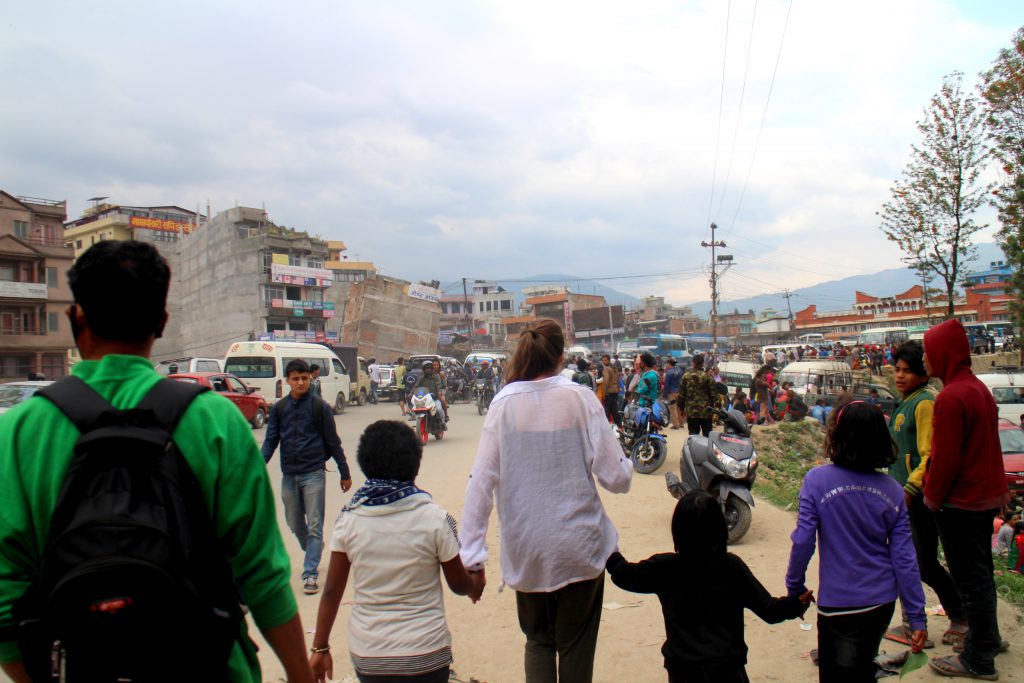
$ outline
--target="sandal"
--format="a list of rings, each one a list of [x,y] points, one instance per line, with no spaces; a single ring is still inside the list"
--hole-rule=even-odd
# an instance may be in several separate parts
[[[963,651],[964,647],[964,641],[962,636],[958,643],[954,643],[952,646],[953,652],[959,653]],[[1010,645],[1009,641],[1005,640],[1001,640],[998,652],[1003,653],[1008,652]]]
[[[907,625],[901,625],[890,628],[885,634],[883,638],[909,646],[911,642],[912,631]],[[930,639],[925,642],[924,649],[931,649],[935,647],[934,642]]]
[[[929,665],[934,671],[940,675],[948,677],[961,677],[982,680],[995,681],[999,680],[999,675],[997,671],[990,674],[982,674],[976,673],[967,668],[961,661],[959,655],[949,655],[951,656],[933,658],[929,661]]]
[[[953,646],[955,650],[958,646],[962,650],[967,630],[966,623],[962,627],[958,626],[956,627],[952,626],[944,632],[941,641],[943,645]]]

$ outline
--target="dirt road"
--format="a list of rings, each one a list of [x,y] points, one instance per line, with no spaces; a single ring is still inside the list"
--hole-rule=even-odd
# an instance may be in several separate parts
[[[523,680],[522,665],[523,637],[518,626],[513,591],[499,592],[498,536],[497,519],[493,515],[489,535],[493,555],[487,566],[488,587],[480,604],[450,594],[446,596],[447,618],[453,635],[454,669],[463,681],[474,677],[485,683],[512,683]],[[665,631],[656,597],[626,593],[607,581],[604,602],[637,606],[603,612],[594,677],[597,683],[628,683],[666,680],[660,653]],[[669,431],[670,457],[664,468],[654,475],[634,475],[632,491],[625,495],[602,494],[608,513],[620,532],[620,549],[628,559],[635,560],[672,549],[669,524],[674,502],[665,491],[663,473],[676,466],[686,430]],[[451,428],[442,443],[432,440],[426,448],[418,483],[457,518],[461,515],[465,488],[483,419],[470,404],[452,406]],[[769,626],[747,612],[746,640],[750,649],[748,671],[751,681],[816,682],[818,672],[805,654],[816,645],[816,628],[805,632],[797,620]],[[759,500],[748,535],[731,550],[743,558],[771,593],[782,595],[794,514]],[[356,443],[363,428],[373,420],[398,418],[400,410],[394,403],[357,407],[336,418],[352,465],[356,487],[363,480],[355,464]],[[997,660],[1003,681],[1024,681],[1024,642],[1019,612],[1001,602],[1000,617],[1003,635],[1015,645]],[[293,581],[306,631],[313,629],[319,596],[303,596],[298,576],[302,555],[294,538],[286,531],[285,541],[296,571]],[[347,607],[343,606],[330,641],[335,654],[335,680],[342,680],[353,672],[347,656]],[[330,528],[345,499],[337,485],[336,475],[329,475],[326,528]],[[267,646],[259,639],[265,681],[280,681],[283,672]],[[948,623],[944,617],[932,617],[929,624],[938,641]],[[911,680],[941,680],[926,668],[907,677]],[[277,491],[281,473],[275,459],[271,464],[272,480]],[[900,646],[883,640],[883,648],[895,653]],[[816,584],[816,564],[812,562],[809,586]],[[930,605],[937,605],[934,595],[926,589]],[[327,551],[320,571],[326,575]],[[287,530],[278,503],[281,528]],[[948,653],[948,648],[940,647],[933,652]],[[814,623],[813,611],[808,612],[808,622]]]

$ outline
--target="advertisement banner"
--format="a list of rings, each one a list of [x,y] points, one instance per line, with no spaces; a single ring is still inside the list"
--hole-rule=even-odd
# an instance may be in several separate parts
[[[272,276],[286,276],[300,278],[304,281],[307,278],[330,280],[333,276],[332,272],[326,269],[310,268],[294,266],[275,262],[271,264],[271,272]]]
[[[193,228],[191,223],[134,216],[129,217],[129,225],[134,228],[139,228],[169,232],[175,232],[179,233],[190,234]]]

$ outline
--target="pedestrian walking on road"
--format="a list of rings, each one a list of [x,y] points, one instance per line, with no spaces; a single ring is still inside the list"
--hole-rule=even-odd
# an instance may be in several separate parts
[[[305,553],[302,575],[303,589],[306,594],[314,594],[319,591],[318,578],[323,546],[323,523],[325,511],[325,463],[331,458],[337,463],[342,492],[347,492],[352,485],[349,469],[330,407],[326,402],[309,391],[310,379],[308,364],[300,358],[289,362],[285,368],[286,380],[291,392],[276,403],[270,413],[264,442],[261,450],[267,464],[280,443],[282,476],[281,493],[287,523]]]
[[[467,573],[461,560],[455,519],[432,501],[430,494],[416,486],[423,448],[412,429],[398,421],[379,421],[369,425],[360,438],[356,459],[367,480],[338,515],[330,542],[331,557],[312,642],[310,664],[318,683],[334,677],[330,639],[341,601],[351,576],[353,601],[347,632],[347,644],[358,679],[365,683],[448,683],[452,658],[452,641],[446,620],[440,573],[454,593],[478,600],[484,588],[484,572]]]
[[[677,362],[675,358],[669,358],[668,363],[668,368],[665,373],[664,380],[663,396],[669,406],[670,424],[670,429],[679,429],[681,426],[681,411],[678,399],[680,392],[682,379],[684,374],[682,368],[677,367]]]
[[[950,573],[963,601],[968,626],[961,654],[932,659],[931,667],[943,675],[998,680],[995,659],[1002,646],[997,619],[997,603],[991,551],[991,537],[994,517],[1009,499],[998,432],[998,410],[991,392],[972,372],[970,346],[965,330],[958,320],[952,319],[930,329],[924,336],[924,365],[929,374],[942,380],[943,388],[935,400],[932,450],[924,478],[924,504],[934,513]]]
[[[255,623],[281,662],[289,682],[312,682],[305,654],[304,633],[289,580],[289,560],[278,528],[270,483],[249,427],[236,406],[218,393],[159,377],[148,357],[167,320],[166,301],[171,274],[167,262],[150,243],[108,240],[97,243],[81,255],[67,274],[74,302],[66,311],[81,359],[66,377],[0,417],[0,477],[3,505],[0,548],[0,667],[14,683],[54,680],[52,669],[74,681],[222,681],[258,683],[264,679],[239,606],[241,592]],[[33,613],[34,595],[48,603]]]
[[[562,330],[553,320],[543,319],[526,326],[509,363],[506,386],[494,397],[485,420],[468,486],[462,524],[462,560],[470,570],[481,569],[488,556],[486,540],[489,517],[496,500],[500,525],[502,580],[515,590],[520,627],[526,636],[525,677],[526,683],[590,683],[593,675],[593,663],[600,622],[606,560],[618,546],[618,535],[602,505],[593,479],[613,493],[626,493],[630,487],[633,466],[623,453],[593,391],[557,374],[565,346]]]

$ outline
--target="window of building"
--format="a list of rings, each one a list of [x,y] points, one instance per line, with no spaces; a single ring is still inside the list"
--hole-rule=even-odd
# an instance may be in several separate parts
[[[48,332],[54,333],[59,331],[59,313],[55,312],[47,312],[47,326]]]
[[[266,274],[270,273],[272,269],[273,258],[274,254],[269,251],[263,251],[262,254],[262,259],[263,273]]]
[[[285,289],[285,298],[290,301],[298,301],[302,300],[302,293],[301,295],[302,288],[297,286],[286,286]]]
[[[301,257],[296,254],[289,253],[288,256],[289,265],[296,266],[301,266]]]
[[[308,331],[308,323],[304,321],[300,322],[293,320],[289,321],[289,329],[292,331]]]
[[[284,299],[284,287],[280,286],[264,285],[263,289],[264,291],[264,304],[266,307],[270,307],[274,299]]]
[[[14,266],[0,265],[0,280],[7,281],[14,281],[15,271]]]
[[[46,280],[48,288],[58,288],[58,269],[54,267],[46,267]]]
[[[16,237],[23,238],[28,238],[29,234],[29,223],[25,221],[17,221],[17,220],[13,222],[14,224],[14,233]]]
[[[267,320],[266,327],[267,332],[282,331],[286,330],[287,326],[286,322],[281,320]]]
[[[48,380],[54,380],[64,376],[66,373],[66,355],[57,353],[48,353],[43,355],[42,360],[41,371]]]
[[[323,289],[310,289],[307,294],[308,300],[319,303],[322,303],[324,299],[323,296]]]
[[[324,259],[317,257],[310,257],[307,262],[307,267],[312,268],[322,269],[324,265]]]
[[[500,301],[500,310],[507,311],[511,311],[512,306],[511,305],[513,301],[506,299]]]
[[[82,240],[78,239],[80,240],[76,240],[76,248],[78,249],[82,249],[83,245]]]
[[[30,370],[33,358],[31,356],[11,355],[6,356],[0,356],[0,377],[17,378],[21,379],[25,378]]]

